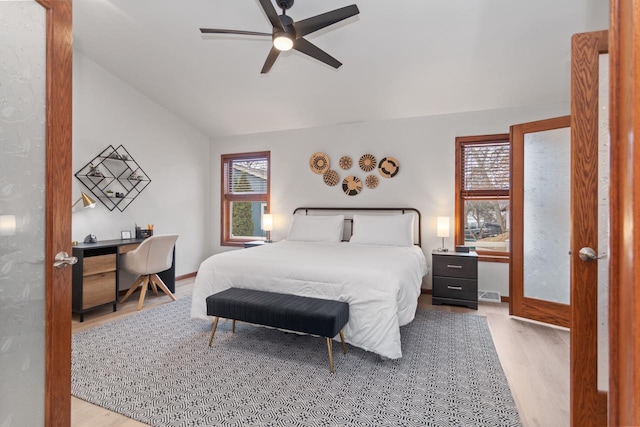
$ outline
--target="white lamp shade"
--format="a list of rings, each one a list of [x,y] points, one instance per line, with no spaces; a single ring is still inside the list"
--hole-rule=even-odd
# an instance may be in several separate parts
[[[10,236],[16,234],[16,219],[15,215],[0,215],[0,236]]]
[[[272,214],[263,214],[262,221],[262,230],[267,231],[272,231],[273,229],[273,219]]]
[[[441,216],[437,217],[437,237],[449,237],[450,230],[449,223],[449,217],[448,217]]]

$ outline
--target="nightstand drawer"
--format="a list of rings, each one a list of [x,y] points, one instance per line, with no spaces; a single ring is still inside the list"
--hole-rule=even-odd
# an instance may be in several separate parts
[[[477,301],[477,281],[475,280],[454,278],[434,277],[433,284],[433,297],[442,298],[449,298],[461,300],[468,300]]]
[[[433,255],[433,276],[444,276],[462,278],[477,279],[477,257],[441,256]]]

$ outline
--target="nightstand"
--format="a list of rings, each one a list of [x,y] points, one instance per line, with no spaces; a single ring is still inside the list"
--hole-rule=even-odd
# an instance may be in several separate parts
[[[267,242],[263,240],[257,240],[253,241],[250,241],[244,242],[244,248],[248,248],[265,245],[266,244],[272,242]]]
[[[466,306],[473,309],[477,309],[478,305],[478,287],[477,283],[478,273],[478,256],[476,252],[463,253],[461,252],[442,252],[435,250],[432,253],[433,280],[432,285],[432,304],[437,305],[446,304]]]

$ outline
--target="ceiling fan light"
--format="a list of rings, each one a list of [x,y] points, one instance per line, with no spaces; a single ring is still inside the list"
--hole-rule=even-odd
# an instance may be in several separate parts
[[[293,39],[289,34],[285,33],[278,34],[273,40],[273,44],[275,48],[281,51],[287,51],[293,48]]]

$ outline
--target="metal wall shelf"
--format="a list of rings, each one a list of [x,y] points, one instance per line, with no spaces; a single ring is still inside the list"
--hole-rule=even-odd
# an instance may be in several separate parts
[[[150,183],[150,179],[125,148],[121,145],[116,148],[110,145],[78,171],[75,175],[92,194],[111,211],[117,208],[122,212],[127,208]]]

